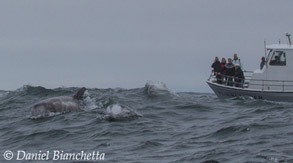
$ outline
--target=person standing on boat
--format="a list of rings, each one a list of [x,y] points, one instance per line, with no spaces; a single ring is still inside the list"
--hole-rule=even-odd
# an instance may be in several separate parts
[[[238,87],[243,87],[244,80],[245,78],[242,70],[239,64],[235,64],[235,80],[234,78],[235,82],[235,86]]]
[[[274,60],[271,60],[270,65],[280,65],[281,64],[280,59],[277,55],[276,57],[275,55]]]
[[[241,68],[241,63],[239,58],[238,57],[236,53],[233,55],[233,61],[232,62],[234,65],[239,64]]]
[[[225,68],[226,64],[226,59],[224,58],[222,58],[221,65],[221,78],[223,83],[224,79],[227,81],[226,70],[226,66]]]
[[[210,66],[213,68],[214,75],[216,75],[217,83],[221,84],[222,83],[221,76],[221,63],[219,61],[218,57],[215,57],[214,63]]]
[[[235,70],[234,65],[232,62],[232,59],[230,58],[228,58],[228,63],[225,65],[227,78],[228,78],[227,81],[227,85],[229,86],[233,86],[233,79],[235,74]]]
[[[262,70],[265,64],[265,57],[262,57],[261,60],[260,66],[260,70]]]

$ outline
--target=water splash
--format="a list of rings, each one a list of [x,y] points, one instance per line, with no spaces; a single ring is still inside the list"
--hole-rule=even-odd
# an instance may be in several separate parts
[[[165,83],[161,82],[147,81],[147,83],[145,85],[145,89],[148,95],[151,96],[159,96],[170,95],[174,94],[175,96],[175,93],[173,93],[170,91]]]
[[[86,111],[90,111],[95,109],[98,108],[94,99],[90,97],[90,94],[88,90],[86,90],[84,94],[84,97],[82,101],[84,105],[85,106],[81,108]]]

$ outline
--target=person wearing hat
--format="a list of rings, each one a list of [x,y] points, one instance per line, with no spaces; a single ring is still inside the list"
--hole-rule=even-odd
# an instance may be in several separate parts
[[[234,65],[232,62],[232,59],[230,58],[228,58],[228,62],[225,66],[227,78],[228,78],[227,81],[227,85],[229,86],[233,86],[233,78],[235,74],[235,70]]]
[[[242,70],[240,66],[240,64],[236,63],[235,66],[235,77],[234,82],[235,80],[235,86],[238,87],[243,87],[243,85],[245,78]]]

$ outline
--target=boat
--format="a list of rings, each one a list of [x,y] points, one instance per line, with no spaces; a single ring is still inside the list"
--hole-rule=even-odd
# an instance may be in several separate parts
[[[245,78],[243,82],[240,87],[236,87],[237,83],[235,77],[221,75],[220,82],[218,77],[218,80],[213,72],[210,76],[207,81],[207,83],[209,86],[219,98],[246,96],[251,97],[257,99],[263,99],[273,101],[280,101],[293,102],[293,48],[290,37],[290,34],[285,34],[288,38],[289,44],[281,44],[265,45],[266,54],[265,57],[265,64],[263,68],[252,71],[243,71]],[[228,84],[227,78],[232,78],[232,84]],[[278,60],[276,63],[276,58]]]

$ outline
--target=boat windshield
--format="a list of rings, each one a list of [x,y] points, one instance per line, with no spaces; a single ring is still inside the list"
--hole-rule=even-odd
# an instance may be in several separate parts
[[[272,54],[271,52],[269,57],[270,61],[270,65],[275,66],[285,66],[286,64],[286,54],[285,52],[280,50],[275,50],[277,51],[272,51]]]
[[[274,50],[271,49],[267,49],[268,53],[266,60],[267,63],[270,59],[272,54],[272,52]]]

